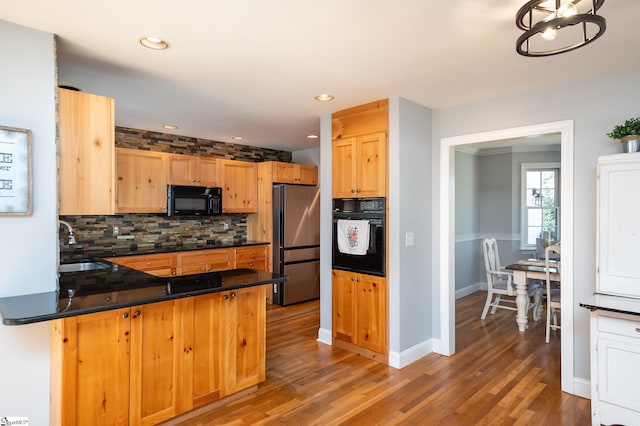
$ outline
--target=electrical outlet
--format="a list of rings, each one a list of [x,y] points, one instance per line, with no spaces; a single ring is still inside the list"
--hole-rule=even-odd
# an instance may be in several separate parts
[[[228,223],[224,222],[226,223],[223,223],[223,230],[225,230],[225,231],[229,229],[229,227]]]
[[[112,235],[114,236],[118,236],[119,234],[119,226],[115,225],[113,226]]]

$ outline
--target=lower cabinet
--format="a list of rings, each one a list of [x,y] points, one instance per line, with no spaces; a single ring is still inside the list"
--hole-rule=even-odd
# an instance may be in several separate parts
[[[347,344],[346,348],[352,350],[364,349],[363,354],[386,362],[386,357],[388,352],[387,343],[387,291],[386,278],[339,270],[332,270],[332,304],[333,316],[332,327],[334,344],[340,347],[342,342]]]
[[[177,260],[177,255],[173,253],[166,253],[164,254],[156,254],[140,255],[106,258],[108,261],[134,269],[142,271],[155,276],[166,277],[178,275]]]
[[[52,390],[51,423],[66,425],[102,425],[110,424],[153,425],[259,383],[265,379],[266,310],[264,285],[230,291],[174,300],[55,320],[51,325]]]
[[[620,314],[598,310],[591,313],[591,394],[592,424],[640,424],[640,371],[637,367],[640,363],[640,317]]]

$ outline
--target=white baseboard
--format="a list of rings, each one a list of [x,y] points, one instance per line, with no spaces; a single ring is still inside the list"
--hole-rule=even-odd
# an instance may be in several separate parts
[[[401,369],[423,357],[433,352],[433,338],[420,343],[400,353],[394,351],[390,351],[389,356],[389,366],[397,369]]]
[[[574,395],[587,399],[591,399],[591,387],[590,380],[578,377],[574,377],[574,384],[573,388],[574,392]]]
[[[456,300],[476,292],[482,290],[482,285],[484,284],[486,290],[487,283],[476,283],[471,285],[470,285],[461,289],[456,290],[455,293],[455,298]]]
[[[317,341],[324,343],[328,345],[332,345],[332,334],[331,330],[320,328],[319,327]]]

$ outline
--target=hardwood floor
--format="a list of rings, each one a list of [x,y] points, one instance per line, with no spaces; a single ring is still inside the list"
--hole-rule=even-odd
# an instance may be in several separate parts
[[[456,355],[449,357],[431,354],[400,370],[395,369],[316,341],[319,324],[318,300],[284,308],[276,307],[269,309],[267,315],[267,378],[256,393],[181,423],[185,425],[231,424],[236,425],[261,424],[321,425],[471,425],[501,424],[590,425],[590,401],[560,392],[560,332],[552,332],[551,344],[544,344],[544,321],[531,322],[527,333],[518,333],[513,311],[500,310],[483,321],[479,320],[486,293],[479,292],[457,300]]]

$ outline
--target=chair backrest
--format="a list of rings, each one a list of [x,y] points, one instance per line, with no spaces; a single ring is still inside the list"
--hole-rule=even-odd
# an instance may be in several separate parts
[[[499,275],[494,273],[501,271],[501,267],[496,238],[490,238],[483,240],[483,249],[485,268],[488,286],[494,287],[494,285],[498,279]]]
[[[560,261],[555,262],[551,263],[549,260],[555,258],[560,259],[561,250],[560,245],[554,244],[546,247],[545,252],[545,258],[546,280],[547,292],[550,296],[551,287],[550,266],[556,268],[558,276],[561,276],[561,265]],[[558,254],[554,257],[553,253]]]

